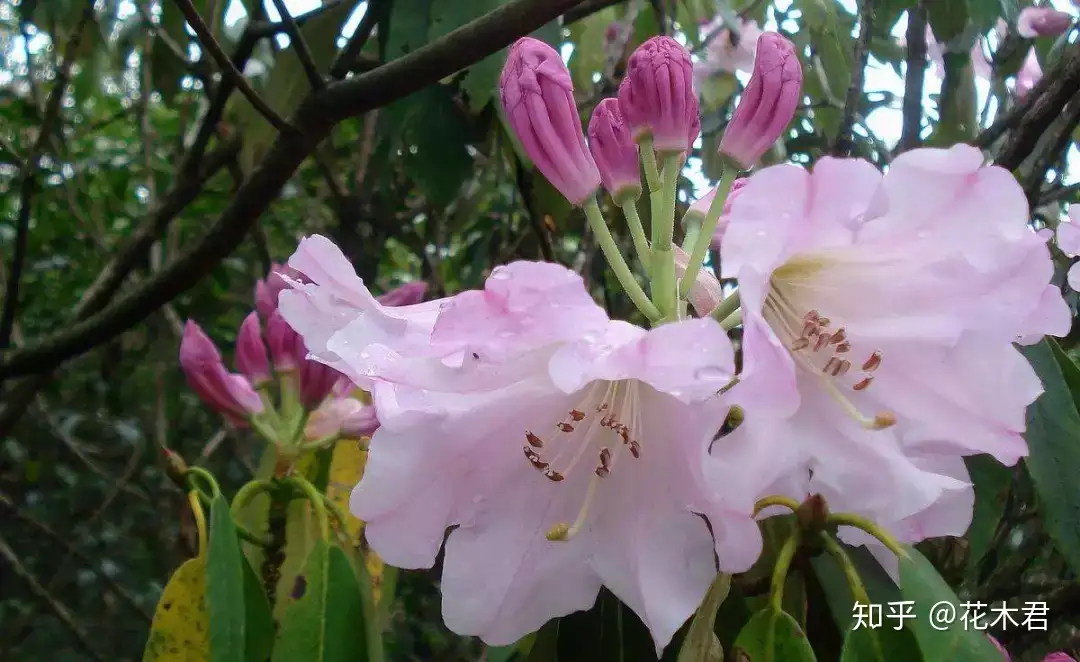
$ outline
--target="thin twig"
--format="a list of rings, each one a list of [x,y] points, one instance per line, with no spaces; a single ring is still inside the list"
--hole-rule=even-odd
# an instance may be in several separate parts
[[[382,19],[391,6],[392,0],[368,0],[367,7],[359,24],[339,56],[330,69],[330,77],[336,79],[344,78],[358,58],[377,25]]]
[[[315,90],[320,90],[325,86],[325,82],[316,65],[309,46],[283,0],[272,0],[275,7],[279,13],[291,42],[311,87]]]
[[[95,650],[86,631],[76,621],[70,610],[47,590],[29,569],[25,567],[19,557],[2,536],[0,536],[0,556],[6,561],[12,572],[24,581],[39,600],[46,604],[50,609],[72,634],[78,643],[80,648],[90,657],[98,662],[104,662],[104,658]]]
[[[283,23],[264,20],[254,20],[245,28],[251,36],[257,39],[274,36],[284,30]],[[347,0],[332,0],[308,12],[293,17],[297,26],[302,26],[309,21],[332,10],[345,3]],[[262,8],[262,3],[258,3],[258,7]]]
[[[854,48],[851,82],[847,91],[841,123],[832,150],[833,156],[846,156],[850,154],[853,147],[852,131],[859,108],[858,107],[863,91],[863,80],[869,54],[869,42],[872,31],[874,15],[873,0],[863,0],[859,4],[859,13],[860,31]]]
[[[1062,186],[1045,191],[1040,195],[1036,206],[1040,206],[1064,200],[1069,200],[1080,195],[1080,183],[1076,183],[1066,186]]]
[[[1032,208],[1039,202],[1040,192],[1047,173],[1054,164],[1063,158],[1072,140],[1073,134],[1076,128],[1080,123],[1080,94],[1061,112],[1063,116],[1056,130],[1057,135],[1050,137],[1049,145],[1036,160],[1030,173],[1025,187],[1025,193]]]
[[[224,51],[219,43],[213,38],[208,27],[190,0],[174,0],[198,38],[202,47],[207,50],[222,72],[275,129],[282,133],[290,133],[296,130],[277,114],[262,97],[258,94]]]
[[[14,250],[4,295],[3,307],[0,313],[0,350],[9,347],[20,295],[20,287],[28,250],[30,217],[32,200],[37,188],[39,174],[38,161],[46,144],[53,132],[55,123],[59,120],[61,107],[84,30],[94,16],[93,1],[87,0],[77,25],[65,46],[54,86],[46,103],[38,134],[27,158],[22,167],[18,215]]]
[[[898,153],[918,147],[921,141],[924,82],[927,57],[926,26],[926,11],[920,1],[916,6],[908,11],[908,25],[906,35],[907,48],[905,74],[905,88],[902,113],[903,121],[902,135],[896,150]]]

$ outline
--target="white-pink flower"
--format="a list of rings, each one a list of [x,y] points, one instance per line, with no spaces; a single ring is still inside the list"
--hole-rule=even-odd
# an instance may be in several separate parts
[[[716,33],[706,47],[703,59],[695,63],[695,73],[699,86],[703,79],[718,72],[734,73],[740,71],[748,73],[753,70],[758,38],[763,34],[755,20],[740,21],[738,42],[733,44],[731,30],[724,27],[723,19],[718,17],[701,28],[703,38]]]
[[[1075,257],[1080,254],[1080,204],[1073,204],[1069,206],[1067,217],[1060,222],[1056,231],[1056,241],[1059,249],[1068,257]],[[1067,281],[1071,289],[1075,291],[1080,291],[1080,261],[1069,268],[1067,275]]]
[[[715,557],[726,570],[748,569],[760,551],[761,540],[754,521],[727,506],[738,500],[704,479],[709,446],[723,416],[716,396],[734,377],[733,352],[724,330],[711,319],[688,320],[648,330],[608,319],[576,274],[554,264],[519,262],[495,269],[481,291],[469,291],[435,302],[435,311],[379,310],[340,252],[324,238],[306,238],[290,262],[315,282],[282,294],[280,307],[319,357],[370,388],[381,426],[372,437],[364,477],[352,494],[351,510],[366,522],[367,541],[388,563],[405,568],[431,567],[446,538],[442,585],[444,619],[451,629],[496,644],[511,643],[553,617],[592,607],[601,584],[609,588],[644,620],[660,650],[695,609],[716,571]],[[389,334],[385,327],[400,324],[404,333]],[[323,266],[317,273],[302,267],[314,262]]]
[[[1042,391],[1041,383],[1013,342],[1068,332],[1070,314],[1058,290],[1049,283],[1054,269],[1045,241],[1028,228],[1028,206],[1021,188],[1005,169],[984,166],[980,151],[960,144],[950,149],[918,149],[897,157],[884,177],[865,161],[824,158],[810,172],[797,166],[775,166],[755,173],[733,202],[721,251],[725,277],[738,277],[743,311],[745,369],[741,382],[730,394],[747,410],[747,422],[728,437],[731,453],[738,453],[740,434],[773,441],[765,453],[778,480],[786,476],[783,457],[798,477],[806,465],[837,491],[861,500],[886,522],[900,522],[926,509],[958,485],[948,475],[924,469],[917,457],[988,453],[1011,465],[1028,452],[1023,436],[1026,408]],[[797,419],[799,435],[778,434],[768,428],[786,425],[784,417]],[[771,413],[757,423],[754,408]]]

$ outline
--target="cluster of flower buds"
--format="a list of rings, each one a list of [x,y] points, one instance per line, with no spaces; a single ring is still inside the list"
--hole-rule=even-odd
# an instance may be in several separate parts
[[[501,101],[509,123],[526,153],[538,169],[571,203],[581,206],[591,199],[601,184],[617,200],[641,194],[639,146],[646,143],[662,155],[690,152],[700,132],[701,122],[690,53],[671,37],[661,36],[644,41],[631,55],[616,98],[604,99],[596,106],[588,126],[588,143],[584,138],[569,72],[557,50],[537,39],[523,38],[512,47],[500,80]],[[721,142],[720,151],[742,168],[750,168],[780,136],[792,119],[801,94],[801,68],[793,44],[777,33],[764,33],[755,42],[755,58],[751,80]]]
[[[370,435],[379,425],[373,408],[352,397],[353,385],[344,375],[329,366],[308,358],[308,350],[302,338],[285,320],[278,309],[278,294],[289,287],[289,281],[304,283],[308,279],[295,270],[275,264],[266,279],[257,281],[255,292],[255,309],[244,319],[238,331],[235,352],[235,364],[238,374],[227,371],[218,348],[195,321],[187,320],[180,348],[180,363],[189,385],[203,401],[237,427],[252,426],[278,442],[293,436],[298,420],[307,420],[302,432],[308,440],[344,436],[349,438]],[[380,302],[389,306],[403,306],[420,302],[426,294],[426,283],[419,282],[404,285],[380,297]],[[270,392],[275,375],[278,379],[281,415],[271,402]]]

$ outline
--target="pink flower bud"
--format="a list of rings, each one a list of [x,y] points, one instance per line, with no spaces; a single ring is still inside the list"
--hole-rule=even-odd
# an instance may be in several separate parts
[[[238,370],[249,378],[252,384],[257,388],[270,380],[270,367],[267,359],[266,348],[262,338],[260,321],[258,313],[253,311],[245,319],[241,325],[238,335],[236,347],[236,362]]]
[[[526,37],[518,40],[511,49],[500,79],[501,102],[511,128],[518,137],[525,152],[544,176],[574,205],[581,205],[593,195],[599,186],[600,174],[586,146],[574,97],[570,74],[558,53],[552,47],[538,40]]]
[[[276,308],[269,317],[267,325],[267,342],[275,371],[288,371],[296,369],[306,353],[297,357],[297,344],[302,343],[299,336],[285,320]]]
[[[702,267],[698,272],[697,276],[688,296],[688,300],[694,308],[698,315],[702,317],[709,314],[723,298],[722,286],[712,271]],[[677,278],[681,279],[687,268],[689,261],[689,255],[678,246],[673,246]]]
[[[329,400],[312,413],[305,428],[305,436],[309,439],[317,439],[335,435],[339,435],[345,438],[356,439],[370,436],[380,427],[374,406],[368,406],[353,398],[339,398]]]
[[[377,300],[384,305],[393,307],[413,305],[422,302],[427,291],[427,284],[422,281],[415,281],[400,286],[378,297]]]
[[[1017,30],[1020,35],[1027,39],[1050,36],[1055,37],[1065,33],[1072,26],[1073,19],[1070,14],[1047,7],[1027,7],[1020,12],[1017,21]]]
[[[277,305],[276,295],[272,293],[264,280],[261,279],[256,282],[255,291],[255,301],[256,309],[263,317],[268,319],[272,312],[276,309]]]
[[[593,157],[599,169],[604,187],[614,199],[618,200],[625,195],[635,199],[641,194],[639,150],[622,115],[618,99],[608,98],[601,101],[594,111],[588,127],[589,145]]]
[[[693,87],[693,68],[689,52],[671,37],[659,36],[650,39],[637,48],[629,59],[626,75],[619,88],[619,103],[624,116],[629,123],[635,141],[651,135],[656,150],[663,152],[684,152],[689,150],[700,129],[698,100]]]
[[[758,40],[753,74],[724,134],[719,147],[719,152],[731,158],[744,169],[749,169],[776,142],[791,121],[800,99],[802,76],[801,67],[792,43],[777,33],[765,32]]]
[[[1077,662],[1074,658],[1067,654],[1063,652],[1056,652],[1051,654],[1044,658],[1043,662]]]
[[[299,377],[300,381],[300,401],[306,410],[314,410],[325,400],[342,375],[336,370],[326,365],[312,360],[304,359],[300,365]],[[303,348],[305,356],[307,348]],[[302,340],[299,347],[303,347]]]
[[[218,349],[195,322],[188,320],[185,326],[179,353],[179,362],[191,389],[208,405],[220,413],[236,427],[246,426],[247,419],[263,410],[263,402],[244,376],[230,374],[225,367]]]

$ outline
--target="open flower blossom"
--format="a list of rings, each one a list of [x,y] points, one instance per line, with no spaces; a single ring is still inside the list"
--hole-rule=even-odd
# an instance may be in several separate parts
[[[725,27],[722,17],[718,17],[701,28],[703,38],[716,34],[706,47],[704,57],[693,66],[699,84],[705,78],[718,72],[752,72],[757,46],[757,42],[762,32],[755,20],[740,20],[737,43],[733,43],[731,30]]]
[[[700,131],[699,102],[693,86],[693,68],[689,53],[683,46],[669,36],[659,36],[648,39],[632,53],[628,61],[626,75],[619,87],[618,100],[624,118],[629,122],[634,139],[639,141],[650,135],[655,149],[661,152],[685,152],[691,148]]]
[[[1069,206],[1067,217],[1060,222],[1056,230],[1056,242],[1059,249],[1068,257],[1075,257],[1080,254],[1080,204],[1073,204]],[[1080,291],[1080,262],[1072,265],[1067,273],[1067,281],[1071,289],[1075,291]]]
[[[897,157],[884,177],[866,161],[822,158],[811,171],[792,165],[773,166],[754,174],[733,202],[721,249],[724,277],[738,277],[743,312],[745,369],[730,396],[747,412],[743,424],[713,446],[713,453],[747,457],[718,467],[741,467],[724,480],[801,483],[811,469],[818,491],[860,496],[861,508],[896,526],[967,489],[954,458],[986,452],[1009,466],[1028,453],[1023,434],[1026,408],[1042,391],[1040,380],[1012,342],[1044,334],[1063,336],[1069,329],[1070,313],[1052,279],[1053,266],[1045,241],[1029,229],[1027,200],[1013,177],[1001,167],[985,167],[980,151],[960,144],[949,149],[917,149]],[[967,523],[932,515],[924,531]],[[747,468],[757,458],[761,472]]]
[[[195,322],[188,320],[185,325],[179,353],[179,362],[191,389],[207,404],[220,413],[235,427],[246,427],[250,417],[263,411],[263,403],[247,379],[242,375],[229,373],[215,344]]]
[[[801,97],[802,69],[793,44],[779,33],[767,32],[759,38],[753,73],[722,137],[718,151],[733,160],[743,169],[750,169],[765,152],[774,145],[790,123]]]
[[[507,644],[542,626],[548,619],[591,607],[603,584],[643,619],[660,650],[696,608],[716,572],[715,557],[727,571],[748,569],[760,551],[761,539],[753,521],[726,508],[730,496],[705,483],[702,462],[723,414],[715,395],[733,379],[733,353],[725,331],[711,319],[686,320],[647,330],[610,319],[590,297],[579,275],[552,263],[517,262],[495,269],[482,289],[407,308],[381,308],[339,250],[325,237],[304,238],[289,264],[313,280],[281,295],[280,308],[318,358],[331,364],[371,391],[381,425],[372,438],[364,477],[351,496],[351,510],[366,523],[368,543],[388,563],[405,568],[431,567],[446,537],[442,581],[444,622],[455,632],[479,636],[491,644]]]
[[[1073,17],[1068,13],[1056,10],[1050,7],[1027,7],[1020,11],[1017,21],[1017,31],[1021,37],[1028,39],[1039,37],[1055,37],[1065,33],[1073,23]]]
[[[557,51],[542,41],[527,37],[518,40],[512,47],[500,78],[500,99],[509,124],[519,139],[525,153],[552,185],[574,205],[581,205],[591,197],[600,185],[600,174],[586,145],[573,93],[573,85],[569,71]]]
[[[1021,67],[1016,75],[1015,82],[1015,92],[1018,99],[1024,98],[1043,76],[1043,72],[1039,63],[1036,50],[1032,47],[1028,51]]]

